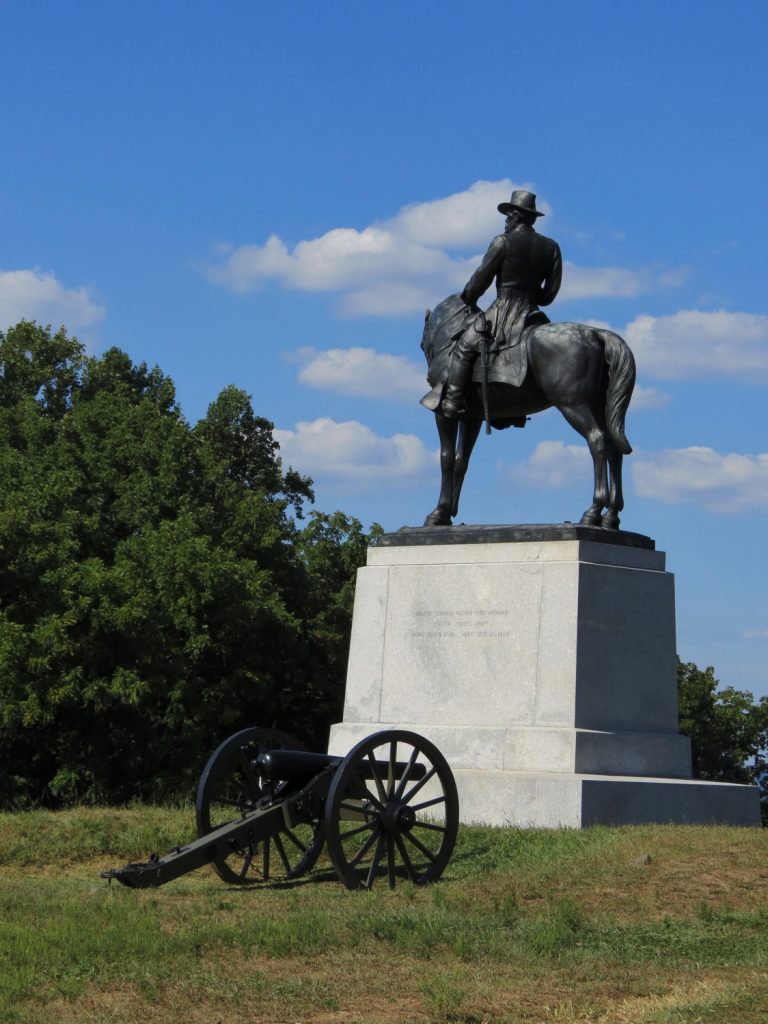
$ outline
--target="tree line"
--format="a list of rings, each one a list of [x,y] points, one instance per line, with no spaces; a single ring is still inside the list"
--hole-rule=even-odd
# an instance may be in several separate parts
[[[158,369],[136,364],[116,347],[95,358],[65,333],[24,321],[0,337],[0,804],[11,806],[87,801],[161,800],[187,792],[204,756],[227,734],[247,724],[275,725],[322,745],[329,721],[341,717],[355,570],[363,563],[369,537],[355,518],[306,510],[313,500],[311,480],[282,465],[271,423],[255,414],[248,394],[235,387],[225,387],[199,422],[190,426],[177,404],[173,382]]]
[[[330,723],[341,718],[355,573],[378,526],[366,534],[359,521],[339,511],[329,514],[313,510],[312,481],[282,464],[270,421],[255,414],[249,395],[234,385],[224,388],[198,423],[188,424],[177,403],[173,382],[157,366],[137,365],[117,347],[93,357],[67,332],[23,321],[0,338],[0,807],[169,799],[188,795],[206,755],[227,734],[252,723],[283,728],[321,750]],[[755,702],[751,694],[719,689],[712,670],[678,663],[682,730],[692,737],[696,775],[703,778],[748,782],[768,741],[768,701]]]

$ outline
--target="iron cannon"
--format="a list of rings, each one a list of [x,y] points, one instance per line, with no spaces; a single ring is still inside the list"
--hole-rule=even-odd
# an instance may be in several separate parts
[[[397,729],[381,731],[357,743],[344,757],[308,752],[298,740],[281,731],[252,727],[230,736],[212,754],[200,778],[196,799],[197,839],[160,857],[154,853],[146,861],[103,872],[101,876],[134,888],[157,887],[209,864],[225,882],[236,886],[299,877],[313,868],[325,846],[339,880],[351,889],[371,888],[378,879],[386,879],[392,889],[400,877],[421,886],[439,878],[451,857],[458,829],[458,799],[455,781],[447,761],[433,743],[416,733]]]

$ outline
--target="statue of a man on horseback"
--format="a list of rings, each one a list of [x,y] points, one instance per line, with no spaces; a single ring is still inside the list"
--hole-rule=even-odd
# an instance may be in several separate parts
[[[448,526],[457,512],[464,475],[483,420],[489,433],[491,427],[523,426],[530,415],[555,406],[589,446],[594,468],[593,501],[581,518],[581,524],[617,530],[623,505],[622,460],[631,450],[623,426],[636,378],[634,356],[624,340],[608,329],[573,323],[551,323],[539,307],[552,303],[560,288],[562,265],[558,243],[535,232],[533,225],[539,216],[534,193],[516,189],[509,203],[501,203],[497,209],[508,216],[505,233],[495,238],[481,264],[460,295],[451,295],[426,314],[421,346],[428,362],[427,378],[432,388],[421,402],[435,413],[441,447],[441,490],[437,506],[426,518],[425,526]],[[498,296],[485,313],[475,304],[495,279]]]
[[[458,340],[453,352],[441,406],[442,416],[456,419],[465,412],[464,396],[476,360],[484,345],[490,345],[494,353],[519,347],[525,327],[549,323],[549,319],[538,307],[552,303],[560,288],[562,269],[561,253],[557,243],[535,232],[534,223],[543,214],[536,209],[536,195],[526,190],[514,190],[509,202],[499,204],[498,211],[506,215],[505,232],[493,239],[482,262],[461,293],[461,299],[471,309],[477,309],[477,302],[495,280],[497,296],[487,313],[480,312]],[[514,356],[509,350],[506,356],[512,363]]]

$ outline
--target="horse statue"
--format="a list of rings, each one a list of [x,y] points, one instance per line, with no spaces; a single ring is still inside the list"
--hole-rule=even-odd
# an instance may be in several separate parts
[[[626,342],[611,330],[574,323],[546,323],[525,328],[516,352],[500,351],[489,366],[486,359],[477,359],[465,398],[466,412],[459,420],[440,415],[440,402],[453,348],[458,338],[478,314],[465,304],[459,295],[452,295],[426,314],[421,346],[428,362],[427,378],[433,389],[421,402],[435,413],[440,442],[441,488],[437,506],[426,518],[424,526],[448,526],[457,514],[462,486],[472,451],[484,420],[489,434],[491,427],[524,426],[528,416],[554,406],[586,441],[593,461],[594,481],[592,503],[579,520],[582,525],[617,530],[623,506],[622,471],[623,456],[632,450],[624,431],[625,418],[636,380],[634,356]]]

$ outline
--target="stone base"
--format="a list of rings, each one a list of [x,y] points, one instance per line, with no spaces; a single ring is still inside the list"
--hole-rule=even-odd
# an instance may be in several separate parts
[[[576,774],[564,777],[560,773],[490,772],[458,770],[455,774],[460,801],[462,823],[488,823],[523,828],[579,828],[593,825],[662,824],[709,824],[760,827],[760,815],[754,787],[692,780],[641,778]]]
[[[461,729],[450,730],[421,723],[340,723],[332,726],[328,752],[343,756],[357,741],[383,729],[405,729],[416,732],[435,743],[451,764],[459,791],[460,819],[464,824],[484,824],[522,828],[578,828],[590,826],[658,823],[711,824],[756,827],[761,825],[759,801],[756,787],[700,781],[682,777],[654,777],[610,774],[610,767],[600,772],[502,769],[492,766],[497,763],[487,730]],[[623,767],[628,768],[627,736],[613,736],[608,746],[625,747]],[[541,737],[541,759],[552,749],[551,737]],[[682,758],[688,755],[687,744],[682,744]],[[638,734],[638,738],[647,739],[647,734]]]
[[[437,725],[433,722],[425,723],[344,722],[332,725],[329,752],[343,755],[356,741],[384,728],[399,728],[414,731],[430,739],[446,757],[454,770],[517,771],[551,773],[612,774],[690,779],[690,742],[687,737],[666,733],[601,732],[590,730],[556,727],[525,727],[497,728],[470,726]]]
[[[665,569],[665,557],[646,536],[564,524],[560,526],[462,527],[405,530],[383,536],[368,552],[368,564],[358,572],[343,722],[332,726],[329,752],[344,755],[356,741],[382,729],[403,728],[425,735],[444,753],[457,777],[463,822],[538,827],[579,827],[598,823],[685,822],[760,825],[757,788],[691,781],[690,740],[678,734],[673,577]]]

